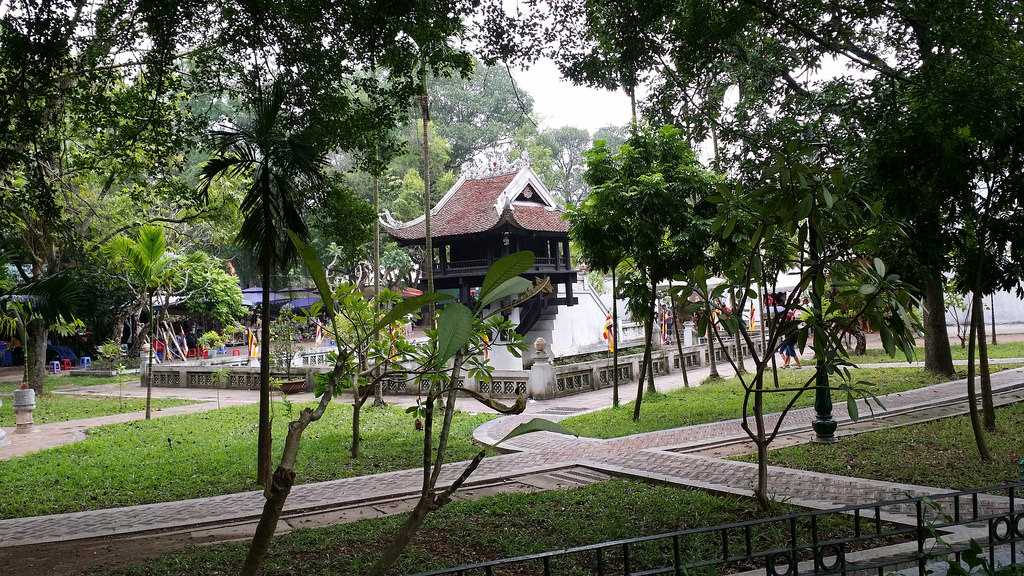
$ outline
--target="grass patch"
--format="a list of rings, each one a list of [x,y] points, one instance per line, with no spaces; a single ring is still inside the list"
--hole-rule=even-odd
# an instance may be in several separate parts
[[[632,420],[633,402],[626,403],[617,408],[609,408],[565,419],[561,423],[572,431],[584,436],[600,438],[610,438],[741,417],[744,391],[737,377],[706,384],[694,388],[682,389],[663,394],[645,395],[639,423]],[[873,383],[872,391],[877,395],[905,391],[946,381],[945,377],[917,368],[875,368],[851,370],[854,381],[865,380]],[[813,375],[809,370],[781,370],[779,374],[780,385],[784,387],[802,384]],[[768,413],[782,410],[791,398],[793,393],[765,394],[765,409]],[[796,407],[813,406],[813,393],[803,393]],[[835,392],[836,410],[843,410],[845,399],[841,392]]]
[[[33,413],[34,423],[41,424],[96,417],[124,413],[137,412],[145,409],[145,400],[141,398],[88,397],[59,394],[54,394],[53,390],[68,386],[68,379],[59,377],[49,377],[44,382],[44,394],[36,397],[37,406]],[[17,383],[0,383],[0,394],[5,396],[3,404],[0,408],[0,427],[10,427],[16,425],[11,398],[9,396],[18,385]],[[193,403],[189,400],[175,399],[152,399],[152,405],[155,410]],[[92,385],[111,383],[112,378],[105,378],[103,382],[97,382]]]
[[[86,387],[109,384],[115,384],[123,382],[127,385],[136,384],[140,383],[140,376],[137,374],[124,374],[116,376],[66,376],[48,375],[46,379],[47,384],[52,384],[58,388],[77,386]]]
[[[748,499],[625,480],[613,480],[579,488],[526,494],[501,494],[466,502],[455,502],[430,515],[392,573],[405,574],[618,539],[758,518],[763,516]],[[305,576],[364,574],[403,520],[405,515],[293,532],[275,539],[262,572],[265,576],[294,575],[300,565]],[[246,545],[237,543],[194,548],[111,574],[126,576],[216,575],[234,573],[244,558]],[[631,546],[631,570],[638,571],[664,565],[672,559],[671,540]],[[721,540],[715,532],[682,538],[680,549],[684,563],[711,558],[721,553]],[[787,545],[786,523],[771,523],[752,532],[755,550]],[[553,574],[590,574],[595,566],[593,553],[551,562]],[[819,536],[829,539],[852,532],[852,522],[844,517],[827,515],[819,518]],[[541,574],[542,565],[538,562],[497,571],[501,574]],[[606,555],[606,573],[623,572],[620,552],[613,550]],[[743,548],[742,531],[735,531],[732,544],[737,552]],[[809,538],[809,521],[799,523],[803,538]],[[792,511],[791,507],[779,506],[771,515]]]
[[[773,465],[851,476],[956,489],[983,487],[1019,477],[1018,463],[1024,456],[1024,444],[1021,440],[1021,432],[1024,428],[1024,403],[997,408],[998,431],[985,434],[994,459],[986,463],[979,459],[968,415],[964,415],[902,427],[868,432],[845,438],[833,445],[809,444],[778,449],[770,452],[769,461]],[[748,461],[756,461],[754,457],[742,457]]]
[[[864,355],[851,356],[850,360],[856,364],[875,363],[907,363],[906,357],[899,350],[895,357],[890,357],[883,349],[867,349]],[[1010,358],[1024,358],[1024,341],[1016,341],[988,345],[989,359]],[[967,349],[951,342],[951,351],[953,360],[967,360]],[[918,346],[915,350],[914,361],[923,361],[925,352],[924,347]],[[809,361],[813,363],[813,359]]]
[[[84,441],[0,462],[0,486],[4,487],[5,497],[0,499],[0,518],[49,514],[193,498],[254,489],[258,406],[250,405],[206,412],[93,428]],[[309,427],[304,436],[296,469],[299,483],[312,482],[417,467],[422,459],[422,432],[415,431],[413,419],[399,407],[364,408],[362,420],[362,456],[354,461],[347,455],[351,436],[351,405],[340,401],[331,405],[322,420]],[[458,413],[453,422],[448,448],[451,461],[471,458],[479,449],[472,444],[471,431],[492,416]],[[274,403],[274,458],[279,456],[289,418],[282,403]]]

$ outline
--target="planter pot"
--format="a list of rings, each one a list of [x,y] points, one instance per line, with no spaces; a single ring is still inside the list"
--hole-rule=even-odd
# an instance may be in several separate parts
[[[21,433],[29,432],[32,428],[33,422],[32,412],[36,406],[35,391],[30,388],[19,388],[14,390],[12,406],[15,414],[16,428],[16,432]]]
[[[294,380],[290,380],[281,382],[280,387],[282,393],[287,395],[301,393],[305,391],[306,385],[305,379],[298,379]]]

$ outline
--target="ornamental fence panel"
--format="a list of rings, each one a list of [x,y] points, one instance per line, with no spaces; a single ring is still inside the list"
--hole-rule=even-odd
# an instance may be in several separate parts
[[[926,576],[946,573],[950,562],[966,567],[968,561],[980,560],[988,565],[966,571],[987,576],[1019,575],[1024,562],[1024,480],[981,489],[946,493],[846,506],[828,510],[798,512],[769,518],[635,537],[510,558],[487,561],[420,573],[416,576],[575,575],[592,574],[600,576],[613,574],[627,576],[721,574],[764,574],[774,576],[861,574],[868,576],[894,574]]]

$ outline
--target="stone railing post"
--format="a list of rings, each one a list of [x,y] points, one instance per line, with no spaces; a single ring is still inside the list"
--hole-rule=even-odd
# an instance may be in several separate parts
[[[543,338],[537,338],[534,343],[535,353],[532,366],[531,366],[527,383],[527,391],[529,396],[533,398],[544,398],[554,391],[555,383],[555,371],[549,360],[549,356],[545,349],[547,344]]]

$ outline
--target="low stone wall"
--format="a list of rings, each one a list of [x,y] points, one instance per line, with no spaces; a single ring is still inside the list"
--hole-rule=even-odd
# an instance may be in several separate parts
[[[481,382],[465,376],[462,386],[493,398],[511,399],[526,394],[538,399],[556,398],[613,386],[614,362],[612,357],[564,365],[536,364],[529,370],[493,370],[491,381]],[[228,371],[227,382],[220,386],[227,389],[259,389],[259,368],[255,366],[220,366],[198,365],[190,364],[159,365],[153,366],[153,386],[165,387],[215,388],[214,372],[223,369]],[[668,345],[653,351],[654,373],[659,376],[680,371],[681,364],[688,369],[702,368],[711,362],[706,345],[701,344],[683,348],[681,355],[676,346]],[[330,371],[330,366],[315,363],[325,360],[311,353],[310,364],[293,368],[291,379],[305,379],[307,391],[313,391],[315,375]],[[395,376],[384,381],[383,390],[385,395],[419,395],[423,393],[412,378]],[[635,383],[639,376],[642,354],[620,355],[618,368],[620,383]],[[726,354],[735,355],[735,341],[725,340],[727,350],[720,346],[715,347],[715,363],[727,362]],[[288,377],[282,372],[273,372],[272,377],[284,380]],[[750,349],[743,345],[743,358],[750,358]],[[756,348],[760,354],[760,343],[755,341]]]
[[[535,388],[532,396],[539,399],[555,398],[608,387],[614,385],[614,359],[610,357],[583,362],[554,366],[554,378],[543,387],[542,392]],[[656,376],[680,371],[681,363],[688,369],[700,368],[710,364],[710,357],[706,345],[684,347],[681,355],[676,346],[668,345],[654,351],[652,359]],[[642,353],[619,356],[619,375],[620,383],[635,383],[639,376]],[[716,363],[727,363],[727,353],[735,358],[735,340],[728,339],[724,341],[729,348],[725,350],[719,346],[715,348]],[[750,358],[749,348],[745,343],[742,347],[743,358]],[[755,347],[760,355],[761,344],[755,340]]]
[[[153,386],[177,388],[216,388],[240,390],[259,390],[260,372],[259,367],[241,366],[220,367],[187,365],[161,365],[153,367],[152,378]],[[272,372],[271,377],[284,381],[301,379],[305,381],[304,391],[312,391],[316,374],[329,371],[327,367],[299,367],[293,369],[290,376],[283,372]],[[214,374],[220,370],[227,370],[227,380],[218,384]]]

